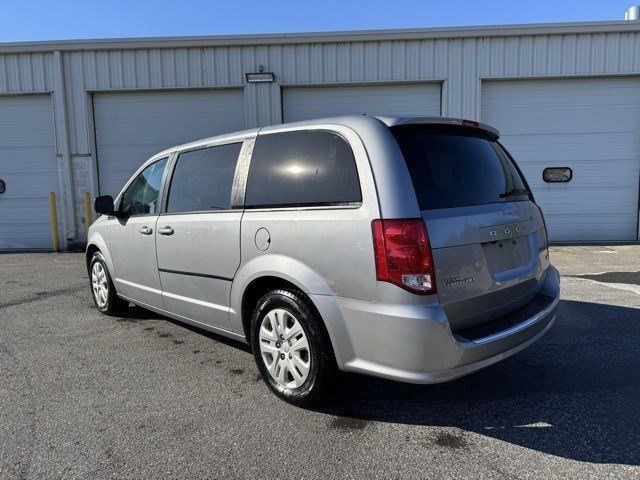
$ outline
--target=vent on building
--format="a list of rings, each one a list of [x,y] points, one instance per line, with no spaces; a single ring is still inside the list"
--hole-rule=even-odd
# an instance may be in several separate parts
[[[639,20],[640,18],[640,6],[631,6],[625,13],[625,20]]]

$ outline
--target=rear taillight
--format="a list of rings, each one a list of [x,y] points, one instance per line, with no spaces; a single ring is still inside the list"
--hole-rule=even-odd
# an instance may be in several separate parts
[[[403,219],[399,220],[373,220],[372,225],[376,266],[377,280],[392,283],[404,289],[417,294],[431,294],[436,292],[435,279],[435,273],[426,225],[422,219]]]
[[[536,205],[540,213],[543,223],[543,227],[545,232],[545,236],[547,245],[548,247],[549,242],[547,226],[546,220],[543,212],[541,207],[538,205]]]
[[[545,258],[547,260],[549,260],[549,239],[547,226],[545,217],[541,207],[538,205],[536,205],[539,211],[542,218],[544,231],[545,233],[545,247],[546,245]]]

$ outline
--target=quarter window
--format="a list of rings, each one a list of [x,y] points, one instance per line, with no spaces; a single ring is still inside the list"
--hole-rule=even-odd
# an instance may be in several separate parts
[[[159,192],[165,167],[167,163],[167,157],[148,166],[136,177],[123,194],[120,208],[121,212],[130,215],[138,215],[155,214],[158,210],[158,202]]]
[[[231,204],[231,191],[238,157],[242,143],[235,143],[226,145],[205,148],[181,153],[178,158],[172,177],[168,197],[167,212],[173,213],[182,212],[205,211],[229,209]]]
[[[258,136],[250,162],[245,199],[245,207],[270,207],[328,205],[343,204],[361,202],[362,198],[355,160],[350,146],[344,138],[332,132],[320,130],[309,130],[267,134]]]

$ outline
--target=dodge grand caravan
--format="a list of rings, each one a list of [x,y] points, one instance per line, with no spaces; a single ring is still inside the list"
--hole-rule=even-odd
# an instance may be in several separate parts
[[[498,131],[486,125],[461,119],[387,117],[358,115],[273,126],[210,138],[165,150],[143,163],[114,201],[109,195],[96,198],[95,210],[103,215],[90,227],[86,255],[91,287],[97,309],[111,315],[132,303],[156,312],[250,344],[262,379],[275,394],[291,403],[308,404],[321,400],[338,369],[416,383],[442,382],[468,374],[518,352],[542,336],[553,323],[559,296],[559,274],[549,262],[545,221],[516,163],[498,140]]]

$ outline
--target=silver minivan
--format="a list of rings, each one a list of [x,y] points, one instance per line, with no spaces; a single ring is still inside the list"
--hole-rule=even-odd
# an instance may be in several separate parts
[[[514,160],[499,142],[496,129],[465,119],[354,115],[266,127],[210,138],[165,150],[144,162],[115,199],[107,195],[96,198],[95,210],[102,215],[89,229],[86,259],[95,305],[104,314],[116,314],[131,303],[178,320],[251,344],[262,379],[277,396],[295,404],[308,405],[322,399],[338,370],[362,373],[406,382],[437,383],[463,376],[512,355],[540,338],[554,322],[559,296],[559,273],[549,262],[546,228],[543,216]]]

